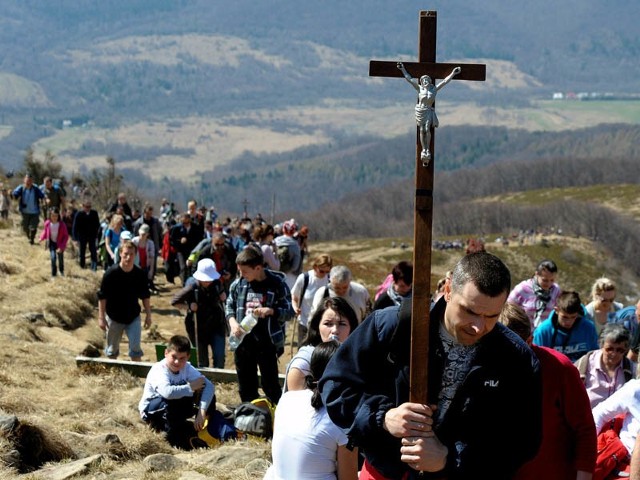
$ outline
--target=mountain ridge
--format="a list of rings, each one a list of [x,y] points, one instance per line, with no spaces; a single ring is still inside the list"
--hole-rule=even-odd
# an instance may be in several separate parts
[[[286,0],[265,4],[243,0],[215,5],[203,0],[83,0],[62,0],[53,5],[33,0],[18,3],[0,0],[4,15],[0,20],[0,74],[40,87],[47,100],[20,106],[0,90],[1,118],[0,158],[5,169],[18,169],[25,151],[31,145],[40,156],[48,150],[62,162],[68,175],[104,166],[103,158],[110,155],[133,184],[155,194],[171,183],[183,190],[165,192],[182,202],[185,196],[195,196],[206,203],[231,199],[236,205],[252,191],[262,190],[262,196],[250,199],[254,205],[269,203],[268,186],[247,188],[254,176],[281,175],[271,163],[281,163],[284,177],[289,169],[299,175],[316,170],[323,160],[310,159],[305,151],[327,152],[337,145],[365,145],[377,138],[381,148],[358,147],[367,157],[342,153],[343,162],[326,163],[325,181],[334,182],[331,196],[412,175],[415,92],[400,79],[373,79],[366,76],[369,59],[415,59],[419,7],[407,0],[391,3],[380,0],[307,4]],[[493,128],[500,135],[502,125],[541,130],[582,127],[599,122],[640,122],[640,113],[619,112],[631,102],[542,102],[555,91],[634,91],[640,71],[640,43],[633,20],[640,9],[635,3],[570,0],[562,5],[546,0],[533,4],[517,0],[508,4],[492,0],[474,6],[460,0],[434,1],[428,6],[438,12],[438,60],[488,61],[487,83],[452,82],[437,100],[441,124],[437,137],[436,157],[462,165],[476,161],[477,148],[467,145],[474,153],[448,159],[444,142],[467,142],[446,133],[452,126],[472,123]],[[207,191],[226,180],[217,197]],[[295,193],[282,209],[297,205]],[[352,184],[333,181],[341,174]],[[240,186],[232,191],[226,187],[231,180]],[[300,164],[298,157],[307,158],[308,165]]]

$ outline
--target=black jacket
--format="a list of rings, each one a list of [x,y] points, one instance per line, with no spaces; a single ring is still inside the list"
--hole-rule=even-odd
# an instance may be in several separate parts
[[[175,247],[177,251],[183,254],[186,258],[189,254],[204,237],[203,230],[200,226],[192,223],[188,231],[183,224],[179,223],[172,227],[170,231],[170,242],[171,246]],[[186,243],[181,243],[181,238],[187,237]]]
[[[79,241],[94,241],[98,238],[98,234],[100,229],[100,220],[97,211],[91,208],[88,213],[83,210],[77,212],[74,216],[72,231],[72,239]]]
[[[184,303],[189,307],[191,303],[197,303],[198,307],[197,314],[197,325],[199,334],[208,335],[221,335],[226,336],[229,332],[228,324],[225,318],[224,306],[220,300],[220,295],[224,291],[222,285],[219,280],[212,282],[208,287],[204,287],[200,284],[192,277],[187,279],[185,286],[179,292],[175,294],[171,302],[172,306]],[[189,308],[185,319],[185,324],[193,323],[193,313]]]
[[[536,454],[541,440],[541,387],[538,361],[525,343],[501,324],[497,324],[493,330],[482,338],[470,371],[464,379],[442,421],[435,429],[435,433],[449,451],[444,475],[449,479],[487,478],[496,479],[510,479],[519,466]],[[416,473],[400,460],[400,441],[381,428],[387,411],[409,400],[410,315],[399,316],[398,306],[373,312],[352,334],[330,360],[320,383],[323,400],[332,421],[345,430],[352,444],[362,449],[369,463],[387,478],[400,478],[405,472]],[[434,306],[431,314],[429,364],[429,403],[437,404],[445,358],[438,331],[446,303],[442,300]]]

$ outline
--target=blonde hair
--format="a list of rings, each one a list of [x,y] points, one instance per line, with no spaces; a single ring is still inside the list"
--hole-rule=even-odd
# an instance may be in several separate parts
[[[111,219],[109,224],[109,228],[115,228],[118,222],[124,223],[124,219],[122,215],[116,214],[114,214]]]
[[[594,283],[592,287],[591,294],[592,300],[597,300],[597,297],[601,296],[604,292],[611,291],[616,291],[616,285],[610,278],[602,277],[597,279]]]
[[[331,256],[329,254],[323,253],[324,254],[320,254],[315,257],[312,264],[312,268],[327,267],[332,268],[333,266],[333,260]]]

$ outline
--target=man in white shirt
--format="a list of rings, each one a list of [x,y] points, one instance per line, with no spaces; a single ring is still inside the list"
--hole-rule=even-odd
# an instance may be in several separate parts
[[[359,324],[371,310],[371,304],[368,290],[362,285],[352,280],[352,275],[350,270],[346,266],[340,265],[332,268],[329,275],[329,285],[318,289],[314,296],[311,312],[309,318],[312,316],[314,311],[321,303],[323,298],[329,297],[341,297],[348,301],[354,310]]]
[[[597,432],[599,433],[607,422],[619,415],[624,414],[623,424],[619,434],[620,441],[627,449],[630,455],[632,454],[635,446],[637,436],[640,429],[640,380],[634,379],[628,382],[611,396],[597,405],[593,410],[593,414]]]

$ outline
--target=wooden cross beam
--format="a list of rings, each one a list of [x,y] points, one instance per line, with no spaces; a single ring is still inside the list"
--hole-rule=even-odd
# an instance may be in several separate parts
[[[431,130],[429,150],[431,161],[425,162],[421,155],[422,149],[419,128],[417,126],[414,232],[414,247],[413,262],[414,266],[411,338],[410,387],[410,402],[427,404],[427,388],[429,337],[429,318],[431,283],[431,259],[433,203],[434,142],[433,126]],[[429,75],[435,83],[435,78],[446,78],[455,67],[461,67],[461,71],[452,80],[484,81],[486,77],[486,66],[479,64],[466,64],[436,63],[437,11],[421,11],[419,18],[419,46],[417,63],[403,63],[406,69],[412,77],[419,78],[423,75]],[[370,61],[369,76],[396,77],[404,77],[398,67],[397,62]]]

